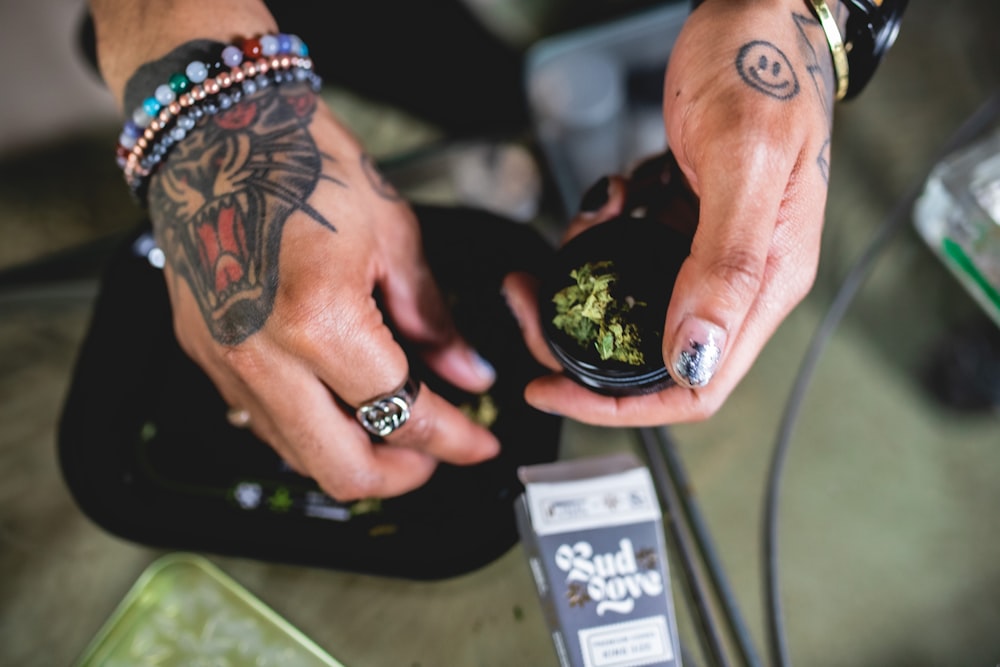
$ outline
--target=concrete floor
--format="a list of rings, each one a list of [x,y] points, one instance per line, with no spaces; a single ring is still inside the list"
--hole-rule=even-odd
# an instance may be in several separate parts
[[[937,401],[921,376],[935,347],[961,323],[982,318],[978,308],[908,226],[892,242],[824,353],[803,407],[787,464],[781,519],[782,588],[792,663],[807,666],[988,666],[1000,663],[1000,414],[991,411],[959,413]],[[750,373],[719,414],[707,422],[673,428],[698,500],[748,623],[761,650],[765,645],[760,556],[760,521],[765,475],[778,424],[800,360],[841,278],[899,197],[923,177],[940,147],[964,118],[1000,87],[1000,4],[958,0],[950,3],[911,3],[898,43],[862,98],[837,108],[829,207],[823,258],[815,290],[780,328]],[[75,355],[89,319],[94,287],[86,261],[66,279],[3,287],[0,307],[0,665],[25,666],[67,665],[79,654],[145,567],[162,553],[109,536],[80,514],[55,467],[55,428]],[[59,45],[48,60],[2,71],[2,90],[25,92],[1,97],[0,163],[0,268],[11,269],[72,250],[71,258],[101,257],[102,240],[130,229],[138,218],[109,156],[118,129],[108,102],[91,83],[83,83],[72,49],[63,49],[78,1],[48,0],[32,3],[0,2],[0,48],[20,53],[47,39]],[[520,548],[477,572],[440,583],[422,583],[211,556],[212,560],[348,666],[557,665]],[[376,144],[387,126],[424,138],[428,129],[387,109],[372,111],[348,94],[334,92],[365,138]],[[632,432],[568,424],[563,435],[565,457],[636,448]],[[62,84],[81,93],[71,105],[53,103],[47,94]],[[681,603],[682,639],[698,654],[689,614]],[[38,73],[46,88],[27,87],[26,73]],[[422,194],[447,199],[448,189],[428,188]]]

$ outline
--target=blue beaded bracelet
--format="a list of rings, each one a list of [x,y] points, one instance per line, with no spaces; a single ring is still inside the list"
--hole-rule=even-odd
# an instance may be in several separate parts
[[[186,112],[179,116],[170,127],[162,130],[144,152],[136,166],[126,172],[126,180],[134,192],[138,194],[146,179],[165,157],[171,147],[186,137],[199,121],[231,107],[242,99],[243,95],[251,95],[259,89],[269,85],[293,81],[306,82],[317,93],[321,87],[321,81],[315,73],[302,67],[295,67],[285,72],[272,68],[269,73],[244,78],[241,85],[234,85],[227,90],[222,86],[217,94],[189,107]]]
[[[272,82],[299,81],[308,83],[317,93],[322,85],[321,79],[313,72],[307,46],[295,35],[277,34],[248,39],[223,47],[218,60],[210,65],[198,60],[191,61],[184,70],[173,74],[138,105],[125,123],[119,138],[117,153],[118,164],[123,170],[126,181],[135,194],[143,188],[147,178],[174,144],[183,139],[199,120],[231,106],[245,94],[250,94]]]

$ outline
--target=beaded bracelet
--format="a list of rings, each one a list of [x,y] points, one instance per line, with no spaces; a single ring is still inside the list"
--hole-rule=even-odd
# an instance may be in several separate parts
[[[312,64],[293,58],[277,64],[258,61],[223,73],[203,84],[195,85],[175,102],[163,109],[137,139],[135,144],[128,153],[123,168],[126,180],[134,192],[138,192],[144,184],[145,180],[162,160],[173,145],[183,139],[203,118],[229,108],[241,99],[244,94],[248,95],[273,83],[278,84],[288,81],[307,81],[316,92],[320,89],[321,81],[308,67]]]
[[[117,160],[133,193],[139,195],[148,177],[173,145],[180,141],[204,118],[230,107],[244,96],[268,85],[294,81],[306,82],[318,93],[322,80],[313,72],[307,46],[295,35],[277,34],[248,39],[222,47],[217,61],[209,58],[211,65],[199,60],[192,60],[182,71],[174,73],[137,106],[123,127],[116,150]]]

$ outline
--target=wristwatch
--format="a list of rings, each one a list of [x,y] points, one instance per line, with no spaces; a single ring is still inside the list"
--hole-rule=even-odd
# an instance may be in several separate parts
[[[869,82],[885,54],[895,41],[898,34],[902,15],[909,0],[833,0],[842,2],[848,11],[848,19],[842,40],[846,50],[849,67],[849,83],[844,99],[855,97]],[[705,0],[691,0],[692,11]]]
[[[909,0],[841,0],[848,10],[848,19],[843,37],[849,65],[849,82],[845,99],[849,99],[857,95],[869,82],[885,54],[894,43],[898,34],[902,15]]]

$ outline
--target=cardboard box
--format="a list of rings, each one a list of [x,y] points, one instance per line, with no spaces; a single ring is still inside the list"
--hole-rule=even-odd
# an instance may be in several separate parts
[[[632,455],[614,455],[519,468],[519,474],[526,489],[517,502],[518,528],[560,663],[564,667],[682,667],[660,506],[649,471]]]

